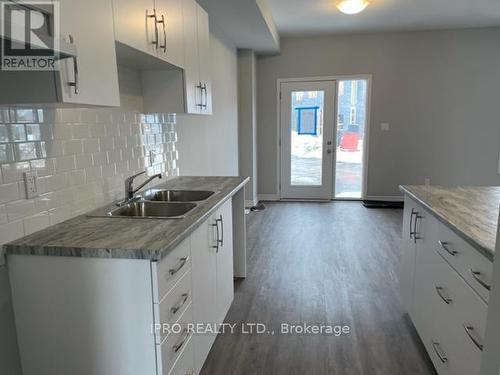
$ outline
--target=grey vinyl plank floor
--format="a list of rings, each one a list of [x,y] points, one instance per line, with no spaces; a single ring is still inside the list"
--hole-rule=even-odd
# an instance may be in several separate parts
[[[227,332],[218,336],[203,368],[202,374],[278,374],[391,375],[435,375],[432,365],[399,300],[397,265],[399,260],[402,219],[402,209],[367,209],[357,202],[309,203],[266,203],[266,210],[247,215],[248,241],[248,277],[235,283],[235,298],[225,321],[237,325],[233,334]],[[280,332],[281,323],[305,323],[309,324],[346,325],[350,327],[350,334],[338,337],[326,334],[314,335],[287,335]],[[262,323],[266,325],[266,334],[242,333],[241,323]]]

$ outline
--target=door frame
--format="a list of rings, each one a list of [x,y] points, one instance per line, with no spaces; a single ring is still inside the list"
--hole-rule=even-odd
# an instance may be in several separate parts
[[[276,187],[277,195],[279,200],[286,200],[281,197],[281,188],[282,184],[281,177],[281,167],[282,163],[281,158],[281,101],[280,97],[281,91],[281,84],[289,82],[303,82],[326,81],[336,81],[335,99],[334,106],[334,132],[335,138],[337,133],[337,116],[338,82],[344,80],[367,80],[367,86],[365,132],[363,142],[363,162],[362,185],[362,190],[361,199],[351,198],[335,198],[336,158],[336,150],[334,153],[334,170],[333,177],[332,200],[350,200],[357,201],[367,199],[367,194],[369,142],[371,123],[371,107],[372,85],[372,74],[355,74],[353,75],[314,76],[310,77],[282,78],[277,79],[276,92],[277,134],[276,148],[277,164],[277,182]]]

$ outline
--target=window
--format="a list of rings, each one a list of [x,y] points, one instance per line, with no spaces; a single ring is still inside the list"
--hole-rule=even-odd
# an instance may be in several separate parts
[[[356,124],[356,107],[351,107],[350,112],[350,123],[352,124]]]
[[[341,125],[344,123],[344,115],[342,114],[338,114],[338,124]]]
[[[351,104],[354,105],[357,103],[358,89],[358,82],[356,81],[352,81],[351,84]]]
[[[344,94],[344,82],[340,81],[338,85],[339,85],[338,90],[339,96],[343,96]]]

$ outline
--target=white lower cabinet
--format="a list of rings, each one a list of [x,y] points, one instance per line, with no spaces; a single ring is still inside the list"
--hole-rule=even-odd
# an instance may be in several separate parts
[[[470,269],[482,270],[485,278],[489,276],[488,260],[475,250],[456,239],[457,235],[434,217],[420,205],[407,197],[405,205],[405,234],[410,231],[408,224],[412,221],[413,226],[412,233],[416,233],[416,243],[414,249],[414,260],[413,273],[408,269],[400,273],[400,279],[402,290],[402,299],[439,375],[479,375],[485,335],[488,306],[483,290],[473,283],[474,279],[468,273]],[[414,221],[416,214],[410,219],[412,212],[419,211],[421,227]],[[402,270],[406,268],[404,254],[402,256]],[[408,251],[403,240],[403,253]],[[414,285],[410,289],[407,285]]]
[[[46,375],[61,374],[84,375],[171,375],[199,374],[217,334],[208,328],[223,322],[233,299],[233,241],[232,200],[228,199],[190,235],[160,261],[152,262],[148,260],[9,255],[8,262],[23,375]],[[197,324],[207,328],[207,334],[194,330]]]
[[[233,248],[232,225],[232,202],[228,200],[195,231],[191,237],[191,244],[193,271],[192,275],[193,291],[193,306],[195,323],[200,323],[204,326],[212,328],[223,322],[234,297],[233,280]],[[215,333],[207,332],[195,334],[193,339],[194,343],[196,370],[200,371],[216,337]]]

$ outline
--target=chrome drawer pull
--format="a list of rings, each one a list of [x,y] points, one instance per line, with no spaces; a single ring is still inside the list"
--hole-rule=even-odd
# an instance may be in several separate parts
[[[443,287],[435,285],[435,287],[436,291],[439,296],[446,304],[450,304],[453,300],[448,296]]]
[[[181,341],[180,342],[176,344],[172,347],[175,353],[177,353],[184,345],[189,337],[189,331],[186,327],[183,331],[185,334]]]
[[[489,285],[487,281],[484,278],[483,274],[479,271],[477,271],[471,268],[469,271],[476,281],[482,286],[489,291],[491,289],[491,285]]]
[[[171,313],[174,315],[182,308],[188,299],[189,298],[189,294],[187,293],[183,293],[181,297],[182,298],[180,303],[177,305],[171,308]]]
[[[438,356],[442,363],[446,363],[448,360],[447,356],[446,355],[442,349],[439,343],[435,342],[432,342],[432,345],[435,352],[437,356]]]
[[[452,256],[456,256],[458,253],[457,251],[453,250],[452,250],[447,246],[449,245],[448,242],[446,242],[439,240],[438,243],[443,250],[444,250]]]
[[[172,276],[176,274],[178,272],[184,267],[187,262],[189,258],[190,257],[183,257],[175,268],[169,270],[170,275]]]
[[[482,338],[478,335],[476,330],[471,326],[466,324],[464,327],[465,331],[471,340],[477,347],[480,351],[483,351],[483,342]]]

